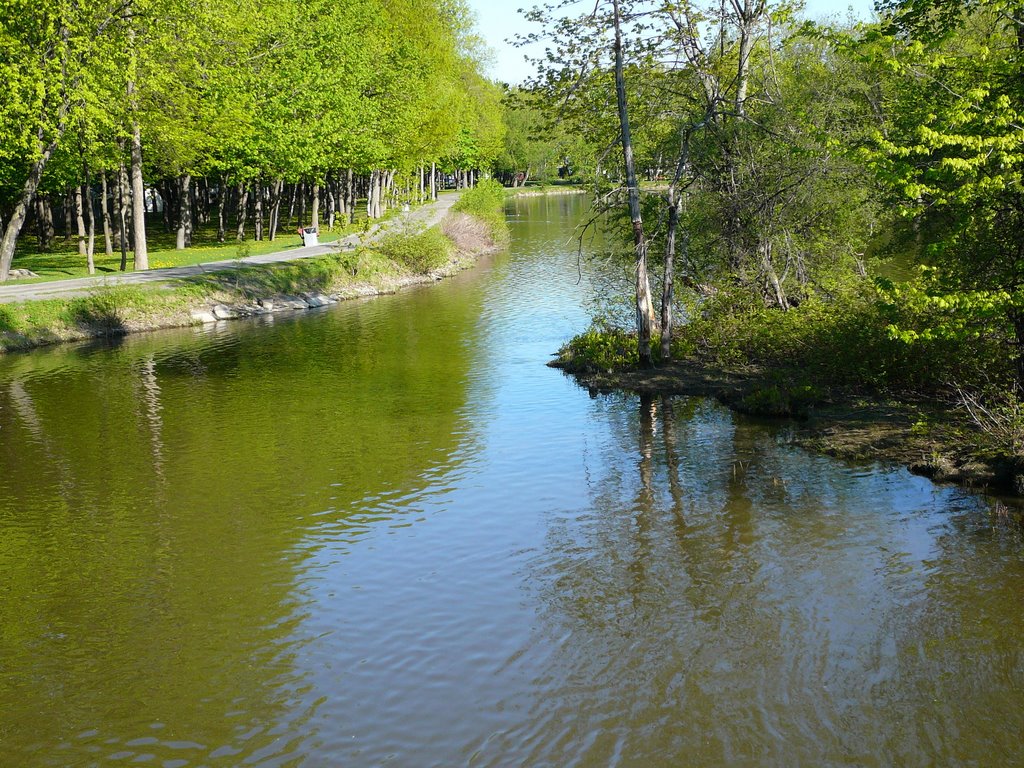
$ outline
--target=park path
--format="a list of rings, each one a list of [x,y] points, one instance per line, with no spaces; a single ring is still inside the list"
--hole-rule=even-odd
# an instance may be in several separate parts
[[[188,278],[210,272],[221,272],[259,264],[266,264],[312,258],[371,244],[393,229],[411,224],[429,227],[440,222],[461,195],[456,192],[441,195],[437,200],[373,226],[366,233],[349,235],[335,242],[315,246],[296,248],[239,259],[224,260],[194,265],[109,274],[40,283],[0,285],[0,303],[9,303],[86,294],[101,287],[117,285],[166,284],[178,279]]]

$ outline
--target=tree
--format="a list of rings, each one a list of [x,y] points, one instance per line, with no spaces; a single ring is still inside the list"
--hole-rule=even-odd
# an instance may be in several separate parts
[[[4,116],[0,138],[0,165],[11,165],[17,168],[8,179],[14,190],[14,199],[0,242],[0,282],[8,278],[16,242],[49,162],[70,126],[76,123],[83,108],[82,87],[88,68],[110,43],[111,34],[124,19],[125,5],[117,0],[83,3],[72,0],[19,0],[0,19],[0,77],[6,85],[0,96],[0,113]]]
[[[1024,8],[1019,2],[953,3],[943,0],[892,3],[885,28],[863,42],[887,53],[885,61],[893,73],[885,95],[885,119],[864,155],[913,223],[924,251],[919,255],[931,268],[927,301],[944,310],[937,325],[925,332],[969,338],[979,334],[1005,336],[1014,341],[1017,386],[1024,385],[1024,120],[1020,107],[1024,93]]]

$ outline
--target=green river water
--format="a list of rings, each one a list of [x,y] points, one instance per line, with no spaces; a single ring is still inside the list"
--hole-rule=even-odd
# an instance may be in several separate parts
[[[993,502],[883,466],[846,465],[790,446],[786,427],[747,420],[701,398],[645,401],[627,395],[594,397],[544,364],[563,341],[587,325],[588,306],[604,280],[579,267],[571,232],[585,205],[579,196],[511,202],[512,248],[453,280],[393,296],[302,313],[8,356],[0,370],[0,766],[697,766],[1007,766],[1024,764],[1024,541]]]

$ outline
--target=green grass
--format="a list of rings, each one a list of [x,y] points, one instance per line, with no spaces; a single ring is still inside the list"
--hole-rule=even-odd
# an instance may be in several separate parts
[[[504,187],[498,182],[492,179],[482,180],[475,188],[463,191],[462,196],[452,207],[452,212],[463,212],[486,222],[490,229],[493,241],[499,245],[507,244],[510,235],[504,212],[504,207],[506,192]]]
[[[175,233],[166,231],[161,217],[157,214],[147,216],[147,237],[150,269],[185,266],[299,249],[301,243],[294,227],[280,226],[276,241],[252,241],[252,226],[247,226],[247,240],[240,244],[235,238],[233,225],[227,228],[227,241],[222,244],[216,242],[217,228],[215,223],[202,226],[194,232],[192,247],[180,251],[175,248]],[[13,269],[28,269],[37,274],[38,278],[17,280],[18,284],[47,282],[89,276],[85,260],[78,254],[76,237],[69,240],[56,239],[52,250],[46,253],[36,250],[36,240],[32,232],[24,230],[12,264]],[[334,232],[329,232],[322,226],[320,230],[319,243],[329,243],[351,234],[362,232],[369,224],[365,216],[365,207],[357,206],[356,222],[344,227],[336,227]],[[115,274],[120,271],[120,251],[116,249],[114,254],[108,257],[104,252],[103,234],[101,229],[96,238],[96,275]],[[401,205],[389,208],[384,217],[373,222],[378,224],[386,221],[401,212]],[[132,272],[132,251],[128,251],[128,270]]]
[[[172,287],[99,285],[86,295],[0,305],[0,352],[107,335],[117,335],[138,330],[191,324],[191,310],[208,307],[213,302],[250,306],[259,299],[281,295],[319,292],[343,295],[365,295],[366,286],[393,291],[393,279],[403,274],[427,272],[449,260],[454,245],[438,228],[405,230],[389,234],[378,244],[312,258],[209,272],[175,281]],[[169,253],[177,257],[176,265],[233,259],[240,256],[277,251],[290,239],[292,249],[298,247],[294,236],[268,242],[196,247],[183,252],[151,250],[151,263],[160,264],[158,253]],[[45,258],[61,263],[61,254],[34,255],[39,261]],[[15,266],[25,267],[34,254],[29,254]],[[59,277],[72,277],[63,263]],[[399,207],[388,213],[400,213]],[[344,233],[334,232],[335,239]]]

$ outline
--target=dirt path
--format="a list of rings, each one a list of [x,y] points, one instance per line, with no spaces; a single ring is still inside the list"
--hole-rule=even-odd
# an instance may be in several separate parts
[[[224,260],[195,265],[93,276],[41,283],[0,285],[0,303],[19,302],[84,294],[104,286],[117,285],[166,284],[177,279],[193,277],[208,272],[222,272],[248,265],[286,262],[317,257],[370,244],[377,241],[389,230],[411,224],[433,226],[441,221],[459,197],[459,192],[442,195],[438,200],[397,216],[381,224],[372,226],[366,233],[350,235],[333,243],[287,250],[239,259]]]

